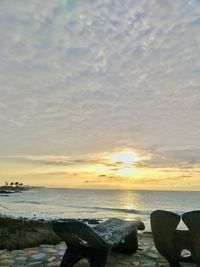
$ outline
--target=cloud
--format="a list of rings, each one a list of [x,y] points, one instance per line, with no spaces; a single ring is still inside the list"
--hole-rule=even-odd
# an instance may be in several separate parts
[[[199,158],[200,148],[195,148],[197,149],[184,149],[164,150],[160,149],[160,151],[156,149],[152,149],[150,153],[149,154],[149,158],[145,159],[142,159],[142,160],[135,163],[132,165],[141,168],[178,168],[186,170],[186,169],[190,169],[190,170],[199,166],[200,166],[200,156]],[[170,169],[166,169],[165,172],[171,171]]]
[[[37,173],[37,175],[48,176],[65,176],[69,175],[72,176],[72,174],[66,171],[57,171],[55,172],[49,172],[41,173]]]
[[[20,162],[24,164],[30,164],[56,166],[60,166],[79,165],[89,165],[98,164],[102,162],[97,158],[96,160],[92,160],[91,158],[84,156],[84,158],[78,158],[66,156],[45,155],[41,156],[27,155],[15,155],[11,156],[0,156],[0,159],[4,161],[15,162]]]
[[[200,165],[200,160],[199,155],[200,149],[188,149],[160,150],[156,148],[146,149],[142,147],[140,152],[141,156],[140,160],[131,164],[129,167],[145,169],[153,168],[162,169],[163,172],[170,173],[174,171],[174,169],[181,171],[188,172],[197,172]],[[77,156],[70,156],[46,155],[40,156],[30,155],[26,155],[0,156],[0,161],[7,162],[14,162],[24,164],[28,164],[42,166],[56,167],[85,166],[96,166],[100,165],[107,168],[110,171],[116,171],[121,170],[124,165],[124,162],[112,162],[107,159],[108,152],[104,153],[90,154],[85,154]],[[101,174],[100,177],[106,176],[105,174]],[[133,149],[133,151],[138,149],[131,148]],[[109,152],[112,153],[112,151]]]
[[[168,163],[178,158],[178,162],[187,162],[191,165],[199,162],[199,156],[194,150],[199,145],[200,127],[199,121],[200,113],[199,105],[200,101],[199,38],[198,20],[200,13],[199,1],[176,1],[172,7],[169,2],[149,1],[88,1],[47,1],[35,1],[29,4],[25,1],[14,1],[8,0],[1,3],[0,20],[1,25],[0,36],[1,49],[0,54],[1,63],[0,70],[0,154],[5,155],[64,155],[72,157],[81,154],[108,151],[121,146],[128,146],[132,143],[139,148],[156,146],[160,152],[159,156],[154,155],[151,161],[143,161],[137,164],[151,166]],[[47,164],[67,165],[77,163],[66,160],[57,162],[46,161]],[[160,155],[167,158],[160,160]]]

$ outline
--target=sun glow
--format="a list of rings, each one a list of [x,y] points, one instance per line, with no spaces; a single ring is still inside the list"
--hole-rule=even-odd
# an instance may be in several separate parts
[[[137,161],[141,160],[139,156],[135,153],[132,151],[120,151],[122,152],[117,152],[110,155],[109,155],[108,159],[110,163],[112,166],[112,172],[121,176],[131,177],[134,173],[134,163],[139,162]]]
[[[111,155],[110,157],[110,161],[114,163],[118,163],[123,165],[124,166],[129,166],[135,163],[136,161],[137,163],[140,159],[138,155],[131,151],[121,151],[123,152],[119,152]]]
[[[131,167],[124,167],[126,168],[121,168],[117,170],[117,174],[121,176],[124,176],[129,177],[133,175],[134,173],[134,169]]]

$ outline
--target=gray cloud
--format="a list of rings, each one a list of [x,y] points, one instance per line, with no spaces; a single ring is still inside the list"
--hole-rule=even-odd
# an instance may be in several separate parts
[[[74,1],[34,1],[29,4],[25,1],[2,0],[1,4],[0,19],[1,27],[0,32],[1,58],[0,73],[0,154],[5,155],[22,154],[43,155],[74,155],[83,153],[107,151],[120,146],[150,147],[156,146],[164,157],[194,163],[199,162],[199,156],[194,149],[199,145],[200,127],[199,119],[200,115],[199,105],[200,101],[200,75],[199,54],[200,50],[199,25],[200,5],[198,1],[150,1],[121,1],[77,1],[70,5]],[[159,161],[155,154],[153,158]],[[164,159],[160,162],[164,164]]]
[[[138,162],[134,163],[135,166],[145,168],[145,167],[150,168],[148,167],[154,168],[158,168],[165,167],[165,168],[169,167],[174,168],[172,167],[180,168],[180,171],[183,170],[186,172],[188,168],[189,171],[200,166],[200,156],[199,158],[200,153],[200,149],[196,148],[197,149],[183,149],[165,150],[161,150],[161,151],[154,149],[151,150],[151,156],[149,159],[145,159]],[[171,172],[170,168],[169,170],[165,170],[165,172]]]

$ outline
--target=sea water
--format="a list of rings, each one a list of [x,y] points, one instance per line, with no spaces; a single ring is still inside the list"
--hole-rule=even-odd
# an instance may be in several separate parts
[[[187,211],[196,210],[200,210],[200,192],[170,191],[144,191],[122,190],[89,190],[67,189],[37,189],[28,191],[20,193],[10,194],[8,197],[0,196],[0,213],[6,215],[18,217],[22,217],[40,219],[80,218],[97,219],[101,219],[103,220],[114,217],[129,220],[141,219],[145,224],[147,230],[150,230],[149,216],[153,210],[161,209],[171,211],[181,214]]]

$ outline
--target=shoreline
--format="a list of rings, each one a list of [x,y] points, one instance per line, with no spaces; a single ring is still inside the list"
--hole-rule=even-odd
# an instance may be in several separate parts
[[[0,186],[0,196],[5,196],[5,194],[8,195],[6,194],[10,195],[9,194],[21,193],[25,191],[28,191],[34,189],[45,189],[45,187],[41,187],[27,186],[29,185],[25,186],[11,186],[8,185],[4,186]]]

